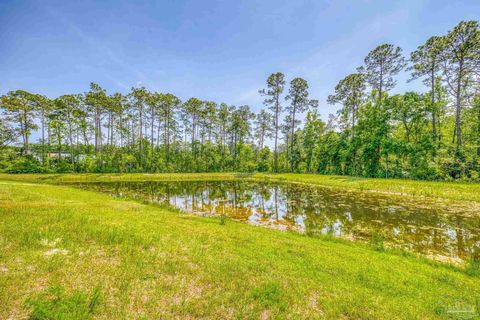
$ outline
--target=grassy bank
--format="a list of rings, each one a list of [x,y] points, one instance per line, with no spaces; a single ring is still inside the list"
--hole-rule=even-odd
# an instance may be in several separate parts
[[[84,182],[91,181],[137,181],[170,180],[203,180],[250,179],[284,181],[313,184],[345,190],[382,193],[393,195],[436,198],[457,201],[480,202],[480,184],[475,183],[419,181],[400,179],[377,179],[342,176],[335,176],[304,174],[259,174],[213,173],[178,173],[176,174],[22,174],[16,175],[0,174],[0,180],[20,181],[52,183]]]
[[[476,183],[446,182],[424,181],[400,179],[383,179],[365,178],[342,176],[334,176],[303,174],[279,174],[277,175],[258,175],[258,177],[263,177],[267,179],[274,179],[287,181],[320,185],[355,191],[376,192],[397,195],[402,195],[435,198],[439,198],[457,201],[467,201],[480,202],[480,184]]]
[[[410,256],[375,251],[365,246],[337,240],[310,238],[300,235],[259,228],[229,221],[224,226],[218,220],[182,215],[176,211],[112,198],[102,194],[59,186],[4,181],[0,187],[0,318],[46,317],[50,314],[64,314],[64,319],[84,319],[89,317],[101,319],[144,318],[211,318],[220,319],[337,318],[421,319],[449,317],[449,308],[459,305],[474,309],[480,298],[480,278],[461,269]],[[17,180],[30,181],[46,180],[44,176],[14,176]],[[55,180],[78,179],[67,176],[49,176],[50,182]],[[129,179],[140,179],[141,175],[130,175]],[[225,179],[228,175],[219,175],[214,178]]]

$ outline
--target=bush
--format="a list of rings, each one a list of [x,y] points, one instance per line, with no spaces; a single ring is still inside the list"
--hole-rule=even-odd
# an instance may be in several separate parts
[[[43,173],[46,171],[36,159],[31,156],[23,156],[11,161],[9,165],[6,169],[5,172],[10,173]]]
[[[440,167],[433,163],[422,162],[419,166],[412,169],[411,173],[411,177],[415,179],[426,180],[442,180],[445,178],[443,173]]]
[[[57,173],[69,173],[73,172],[73,165],[69,162],[65,161],[61,160],[63,161],[59,161],[54,164],[54,171]]]

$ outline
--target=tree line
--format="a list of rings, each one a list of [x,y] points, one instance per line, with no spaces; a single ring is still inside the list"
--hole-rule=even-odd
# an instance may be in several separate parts
[[[308,81],[298,77],[287,82],[282,72],[271,73],[259,94],[263,96],[265,108],[255,114],[248,105],[236,106],[193,98],[183,101],[171,93],[150,92],[145,87],[135,87],[127,94],[109,94],[99,84],[91,83],[89,90],[82,94],[68,94],[52,99],[43,95],[22,90],[11,91],[0,97],[0,170],[7,172],[215,172],[220,171],[301,172],[375,177],[404,177],[422,179],[480,179],[480,34],[478,21],[462,21],[445,35],[431,37],[406,57],[399,46],[384,43],[367,54],[363,65],[337,83],[328,98],[327,103],[339,105],[338,113],[324,122],[318,114],[319,102],[310,97]],[[411,80],[422,80],[426,92],[406,92],[402,94],[388,94],[396,86],[396,78],[401,71],[409,72]],[[31,142],[34,131],[40,137]]]

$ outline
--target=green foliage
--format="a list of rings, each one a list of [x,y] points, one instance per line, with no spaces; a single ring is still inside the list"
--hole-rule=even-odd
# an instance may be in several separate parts
[[[383,97],[383,93],[386,92],[394,87],[396,82],[393,77],[399,73],[406,65],[404,57],[402,55],[402,49],[391,44],[383,44],[378,46],[374,49],[365,57],[364,62],[365,65],[358,69],[359,73],[364,75],[366,80],[371,85],[372,89],[376,91],[378,96],[377,103],[381,104]]]
[[[4,170],[4,172],[11,173],[40,173],[45,172],[45,170],[38,161],[31,156],[21,156],[10,161]]]

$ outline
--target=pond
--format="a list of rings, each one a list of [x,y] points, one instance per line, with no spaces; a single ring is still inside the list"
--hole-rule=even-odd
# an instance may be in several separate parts
[[[119,197],[125,197],[175,207],[186,213],[192,213],[208,216],[225,216],[231,219],[248,223],[277,229],[301,232],[310,235],[326,234],[356,241],[370,242],[382,246],[399,248],[439,258],[452,260],[465,259],[480,250],[480,214],[466,214],[460,210],[453,211],[447,206],[442,206],[422,200],[401,199],[392,196],[369,193],[336,191],[328,188],[290,183],[264,182],[241,180],[232,181],[188,181],[166,182],[110,182],[77,184],[78,187],[104,192]]]

